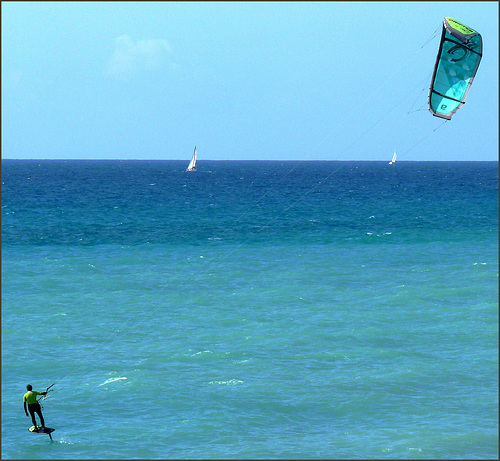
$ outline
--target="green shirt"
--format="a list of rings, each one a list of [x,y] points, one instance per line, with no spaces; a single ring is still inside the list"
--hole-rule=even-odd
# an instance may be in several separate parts
[[[25,395],[24,393],[23,402],[27,402],[28,404],[32,404],[37,403],[37,399],[36,396],[41,395],[42,395],[42,393],[37,391],[28,391]]]

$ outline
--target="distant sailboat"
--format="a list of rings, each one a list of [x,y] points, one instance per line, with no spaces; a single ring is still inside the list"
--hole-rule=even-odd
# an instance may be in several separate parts
[[[186,170],[187,171],[196,171],[197,154],[196,150],[196,146],[195,145],[193,156]]]
[[[397,155],[395,151],[392,158],[392,159],[389,163],[389,165],[396,163],[396,161]]]

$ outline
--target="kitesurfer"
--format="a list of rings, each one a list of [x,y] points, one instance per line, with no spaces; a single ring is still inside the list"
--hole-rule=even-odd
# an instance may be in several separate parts
[[[39,402],[37,400],[37,396],[40,395],[45,396],[47,393],[47,391],[43,392],[33,391],[32,389],[32,385],[28,384],[26,387],[27,391],[24,395],[23,399],[26,416],[29,416],[28,411],[31,416],[35,431],[38,430],[35,417],[35,412],[39,416],[41,423],[41,428],[45,430],[45,425],[44,420]]]

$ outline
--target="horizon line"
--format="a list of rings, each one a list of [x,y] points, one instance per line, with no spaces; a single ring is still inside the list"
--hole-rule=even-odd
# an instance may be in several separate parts
[[[379,160],[345,159],[347,160],[335,159],[279,159],[204,159],[196,163],[211,162],[385,162],[389,163],[387,159]],[[157,159],[125,158],[123,159],[117,158],[36,158],[1,158],[2,161],[6,160],[21,161],[154,161],[177,162],[189,162],[185,159]],[[397,160],[397,163],[426,162],[433,162],[437,163],[441,162],[499,162],[499,159],[493,160],[457,160]]]

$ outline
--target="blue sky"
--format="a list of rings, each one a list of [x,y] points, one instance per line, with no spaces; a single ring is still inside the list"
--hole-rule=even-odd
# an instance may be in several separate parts
[[[199,160],[389,160],[396,149],[399,161],[442,160],[498,160],[498,2],[60,2],[3,2],[2,9],[2,158],[61,159],[189,159],[196,144]],[[432,116],[427,108],[427,93],[444,17],[449,15],[483,34],[484,55],[465,104],[449,123]]]

